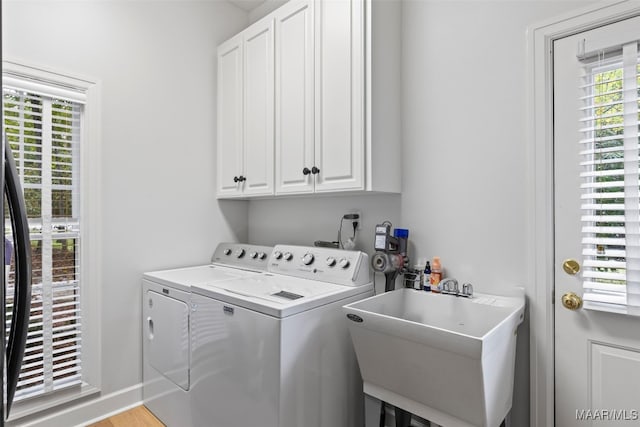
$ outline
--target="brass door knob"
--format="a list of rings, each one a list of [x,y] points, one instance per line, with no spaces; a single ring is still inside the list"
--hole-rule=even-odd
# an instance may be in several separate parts
[[[574,275],[578,273],[580,270],[580,265],[576,260],[572,259],[568,259],[563,262],[563,269],[566,273],[570,275]]]
[[[582,306],[582,298],[573,292],[567,292],[562,297],[562,303],[564,307],[570,310],[579,310]]]

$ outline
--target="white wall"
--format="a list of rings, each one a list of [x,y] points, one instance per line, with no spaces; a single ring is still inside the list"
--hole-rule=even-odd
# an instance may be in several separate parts
[[[351,196],[327,196],[294,197],[279,199],[254,200],[249,202],[249,240],[257,244],[272,245],[278,243],[284,243],[302,245],[312,245],[317,240],[332,241],[336,240],[340,221],[343,215],[357,210],[362,213],[360,229],[356,233],[356,249],[373,254],[374,240],[374,226],[386,220],[391,221],[395,227],[400,227],[400,211],[401,199],[400,195],[369,195]],[[352,235],[353,229],[348,221],[345,221],[343,229],[343,241]],[[384,287],[381,278],[377,289],[381,291]]]
[[[102,211],[103,237],[102,282],[82,284],[102,287],[102,360],[103,396],[141,383],[140,289],[142,271],[207,262],[217,242],[227,240],[247,240],[247,207],[245,202],[217,202],[215,197],[216,73],[216,47],[222,41],[244,28],[248,22],[247,13],[223,1],[86,2],[84,1],[2,1],[2,58],[21,59],[31,64],[101,80],[102,86]]]
[[[404,5],[403,67],[404,97],[404,166],[402,208],[402,220],[415,231],[414,236],[419,240],[418,253],[426,256],[441,255],[447,274],[475,284],[479,290],[497,291],[506,286],[525,286],[527,210],[526,180],[527,176],[527,134],[526,27],[531,24],[569,9],[583,6],[586,2],[512,1],[407,1]]]

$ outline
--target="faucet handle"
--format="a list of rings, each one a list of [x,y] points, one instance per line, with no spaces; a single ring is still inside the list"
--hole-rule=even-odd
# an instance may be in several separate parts
[[[464,283],[462,287],[462,291],[461,295],[467,297],[472,297],[473,295],[473,286],[469,283]]]
[[[442,281],[440,285],[442,290],[441,291],[442,293],[447,294],[457,294],[459,290],[459,288],[457,280],[453,278],[447,278]]]

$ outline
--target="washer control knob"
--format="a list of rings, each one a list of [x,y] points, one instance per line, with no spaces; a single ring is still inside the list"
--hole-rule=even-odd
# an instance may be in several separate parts
[[[257,256],[259,260],[264,260],[266,257],[266,253],[262,252],[258,252]]]
[[[276,251],[273,253],[273,257],[277,260],[279,260],[281,259],[283,255],[281,251]]]
[[[253,251],[249,253],[249,257],[252,259],[256,259],[257,257],[257,252]]]
[[[240,248],[236,250],[234,254],[237,258],[242,258],[245,254],[245,250],[242,248]]]
[[[313,254],[308,252],[302,258],[302,260],[305,265],[309,265],[313,263],[314,259],[314,255]]]
[[[335,266],[336,262],[336,259],[333,257],[331,256],[326,259],[326,265],[330,267],[331,267]]]
[[[291,261],[293,257],[293,254],[289,252],[285,252],[284,255],[284,259],[287,261]]]
[[[341,259],[340,259],[339,263],[338,263],[341,268],[345,269],[349,267],[350,263],[350,262],[348,259],[344,258]]]
[[[231,254],[232,252],[232,250],[228,248],[226,249],[224,249],[223,254],[227,256]]]

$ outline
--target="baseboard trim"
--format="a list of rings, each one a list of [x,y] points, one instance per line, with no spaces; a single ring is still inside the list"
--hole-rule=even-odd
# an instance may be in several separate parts
[[[142,382],[133,386],[93,399],[88,400],[62,410],[52,410],[36,417],[27,417],[19,419],[17,424],[11,423],[7,423],[8,427],[16,426],[25,427],[49,427],[53,425],[83,427],[142,404]]]

